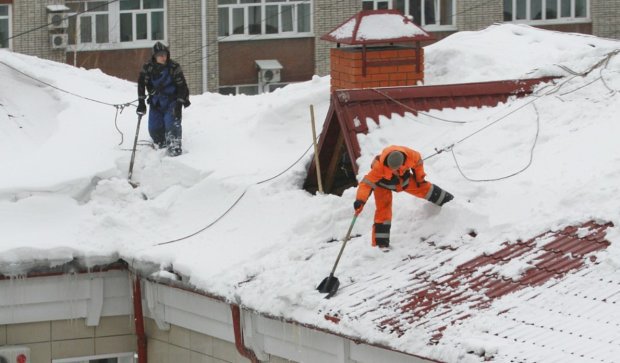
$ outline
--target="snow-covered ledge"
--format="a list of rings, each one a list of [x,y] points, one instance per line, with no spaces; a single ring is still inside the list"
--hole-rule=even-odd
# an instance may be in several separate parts
[[[131,315],[131,298],[127,271],[106,271],[108,272],[83,273],[27,278],[17,278],[0,280],[0,325],[4,325],[57,320],[85,318],[87,326],[98,326],[101,316]]]

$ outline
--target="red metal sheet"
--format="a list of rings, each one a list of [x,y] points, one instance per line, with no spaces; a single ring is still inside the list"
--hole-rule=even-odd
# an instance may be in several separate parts
[[[568,227],[559,231],[545,233],[526,241],[503,245],[503,248],[488,256],[479,256],[459,266],[451,272],[429,281],[433,269],[439,268],[439,263],[420,269],[419,264],[422,257],[410,257],[402,261],[405,265],[398,268],[405,274],[407,270],[413,277],[410,284],[380,298],[373,296],[360,296],[369,308],[360,313],[364,314],[381,309],[394,312],[375,319],[378,328],[384,331],[401,335],[413,326],[426,327],[434,331],[434,339],[441,339],[442,327],[448,326],[468,317],[470,309],[486,309],[498,298],[528,287],[537,286],[556,279],[560,279],[572,272],[585,267],[584,261],[592,257],[591,253],[606,248],[609,242],[603,240],[605,231],[611,224],[590,225],[590,230],[577,235],[577,227]],[[496,273],[491,273],[496,265],[501,265],[516,257],[532,266],[517,279],[504,278]],[[537,240],[541,237],[554,237],[547,245],[537,245]],[[361,316],[359,311],[346,316],[355,319]],[[337,314],[329,313],[325,316],[336,316],[342,320],[342,312]],[[417,265],[415,269],[407,269],[407,264]],[[588,238],[595,236],[595,242]]]

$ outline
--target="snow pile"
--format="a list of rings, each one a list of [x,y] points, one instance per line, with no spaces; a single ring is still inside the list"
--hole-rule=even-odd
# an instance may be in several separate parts
[[[446,329],[446,346],[426,347],[429,331],[412,329],[399,340],[377,330],[373,320],[343,321],[337,325],[325,320],[321,312],[356,303],[354,296],[340,294],[328,301],[314,289],[329,272],[341,245],[328,241],[343,237],[351,220],[355,188],[345,191],[344,196],[313,196],[301,189],[311,154],[310,103],[315,107],[317,121],[325,118],[329,100],[329,78],[318,78],[256,97],[207,94],[192,97],[192,105],[184,115],[184,155],[172,159],[146,146],[139,146],[133,177],[141,186],[134,190],[126,180],[136,118],[133,107],[119,114],[115,125],[116,108],[64,93],[31,79],[35,78],[76,94],[112,104],[122,104],[136,99],[135,84],[101,74],[0,50],[0,74],[6,85],[0,92],[0,168],[6,171],[0,181],[0,272],[14,274],[33,263],[59,264],[80,257],[97,261],[121,257],[129,261],[145,261],[186,276],[197,287],[264,312],[389,345],[398,350],[454,361],[469,349],[483,356],[512,349],[497,342],[484,342],[480,337],[475,315],[458,332],[471,338],[461,342]],[[619,122],[620,59],[618,42],[586,36],[543,31],[524,26],[501,25],[478,32],[461,32],[426,48],[426,84],[440,84],[549,75],[564,76],[555,83],[538,87],[535,96],[481,109],[454,109],[383,119],[361,138],[360,178],[368,171],[372,158],[388,144],[408,145],[426,156],[452,144],[455,148],[426,160],[427,179],[453,193],[457,199],[440,208],[402,193],[395,195],[391,253],[385,254],[369,246],[374,206],[369,202],[352,232],[362,235],[349,243],[336,273],[343,284],[373,273],[388,271],[412,251],[427,254],[428,264],[433,263],[434,249],[424,249],[418,241],[431,238],[439,244],[460,247],[458,258],[441,267],[446,270],[485,252],[497,250],[502,242],[531,237],[548,230],[595,219],[620,225],[620,165]],[[611,244],[594,269],[617,272],[620,265],[620,235],[616,226],[607,230]],[[517,277],[524,269],[517,261],[500,272],[506,276]],[[588,70],[610,53],[609,60],[583,75],[571,75]],[[389,281],[371,287],[384,292],[390,288]],[[468,179],[502,179],[494,182],[473,182]],[[139,138],[149,140],[145,123]],[[442,122],[438,118],[466,123]],[[467,236],[474,229],[476,239]]]

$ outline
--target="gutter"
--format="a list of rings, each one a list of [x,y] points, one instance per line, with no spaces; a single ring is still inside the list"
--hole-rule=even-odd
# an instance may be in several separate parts
[[[144,317],[142,307],[142,301],[141,284],[139,275],[131,274],[129,275],[133,277],[133,295],[134,319],[135,333],[137,337],[137,345],[138,363],[147,363],[147,339],[144,327]]]
[[[235,343],[237,350],[240,354],[248,359],[253,363],[260,363],[260,362],[253,351],[245,346],[244,342],[242,326],[241,317],[241,310],[239,305],[234,304],[230,304],[231,309],[232,313],[233,324]]]

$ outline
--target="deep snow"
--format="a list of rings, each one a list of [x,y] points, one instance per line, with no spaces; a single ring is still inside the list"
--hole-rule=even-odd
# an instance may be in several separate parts
[[[348,189],[342,196],[311,195],[301,189],[312,156],[309,105],[314,105],[319,126],[329,107],[329,77],[319,77],[259,96],[194,95],[183,119],[185,154],[174,159],[143,145],[137,152],[134,178],[141,186],[134,190],[126,179],[136,119],[133,107],[118,115],[119,134],[114,125],[116,109],[55,90],[19,73],[6,65],[72,93],[117,105],[136,100],[136,84],[91,71],[4,51],[0,52],[0,73],[4,86],[0,92],[0,167],[4,171],[0,183],[0,273],[23,274],[33,263],[55,265],[80,257],[93,264],[121,257],[132,263],[149,262],[188,276],[190,284],[256,310],[392,346],[400,350],[442,359],[479,360],[477,356],[462,358],[463,351],[490,344],[490,349],[510,350],[512,346],[461,340],[476,333],[480,324],[494,324],[494,315],[474,314],[463,326],[447,329],[441,349],[424,345],[428,332],[421,329],[396,340],[377,330],[372,321],[350,321],[336,325],[324,319],[321,311],[354,303],[345,293],[327,301],[314,288],[329,272],[341,245],[326,241],[343,237],[351,220],[355,188]],[[387,144],[408,145],[426,156],[467,137],[453,148],[463,174],[472,179],[498,179],[532,165],[513,177],[493,182],[471,182],[461,175],[449,151],[432,157],[424,163],[429,180],[452,192],[457,199],[440,208],[402,193],[395,195],[391,253],[383,253],[369,246],[374,206],[369,202],[353,231],[362,235],[349,243],[336,273],[342,282],[393,266],[411,251],[425,253],[432,264],[434,250],[421,248],[419,240],[431,237],[439,243],[459,248],[459,256],[445,270],[484,253],[497,250],[502,242],[530,238],[545,231],[594,219],[620,225],[620,152],[618,115],[620,111],[620,42],[582,35],[551,32],[518,25],[497,25],[478,32],[460,32],[425,48],[425,84],[441,84],[561,75],[556,84],[541,85],[533,96],[482,109],[453,109],[381,119],[380,126],[373,123],[369,134],[359,138],[362,151],[359,179],[368,171],[371,159]],[[598,254],[600,264],[591,268],[595,275],[617,274],[620,267],[620,234],[615,226],[608,230],[609,249]],[[516,262],[502,267],[503,276],[518,277],[526,268]],[[569,73],[585,71],[615,51],[608,61],[582,77]],[[157,245],[187,236],[211,225],[195,236],[173,243]],[[139,139],[149,140],[145,123]],[[478,234],[474,240],[466,236],[472,229]],[[441,121],[434,117],[467,123],[458,124]],[[501,117],[501,121],[470,136]],[[282,176],[270,179],[290,167]]]

